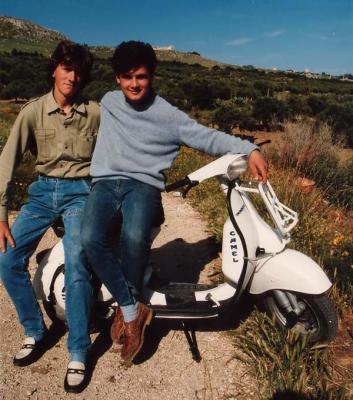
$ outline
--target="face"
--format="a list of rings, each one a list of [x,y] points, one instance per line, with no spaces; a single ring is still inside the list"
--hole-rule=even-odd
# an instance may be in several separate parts
[[[150,93],[152,85],[152,78],[145,65],[137,68],[121,74],[117,75],[116,79],[118,84],[120,84],[121,89],[128,101],[132,103],[138,103],[142,101],[147,98]]]
[[[62,96],[66,98],[70,98],[74,96],[77,92],[80,86],[81,78],[80,74],[71,67],[64,64],[59,64],[54,71],[52,75],[54,79],[54,94]]]

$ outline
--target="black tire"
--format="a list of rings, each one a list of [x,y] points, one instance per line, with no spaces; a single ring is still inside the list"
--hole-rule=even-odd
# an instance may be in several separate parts
[[[93,310],[89,329],[90,333],[95,333],[101,330],[101,327],[105,325],[114,315],[112,311],[113,308],[110,303],[106,304],[102,304],[97,306],[97,303],[93,309]],[[63,327],[67,327],[65,316],[65,311],[55,300],[52,302],[44,300],[43,303],[43,308],[53,324]]]
[[[53,305],[50,301],[43,300],[43,306],[46,313],[50,319],[54,324],[65,326],[65,310],[62,309],[57,303]]]
[[[50,300],[43,300],[43,307],[51,321],[55,324],[66,326],[66,317],[65,308],[61,305],[66,302],[66,299],[64,283],[64,264],[58,267],[52,279],[50,286]],[[113,315],[112,306],[113,300],[110,302],[94,302],[90,324],[90,334],[98,331],[103,322],[110,319]],[[101,284],[95,286],[95,296],[97,296]],[[55,284],[58,284],[57,290],[55,292]]]
[[[67,324],[65,318],[65,311],[57,303],[53,305],[50,301],[43,301],[43,306],[46,313],[54,325],[61,328],[67,328]],[[110,327],[112,317],[109,315],[107,310],[105,314],[101,317],[93,315],[91,321],[90,320],[89,333],[91,334],[95,333],[100,332],[107,322],[108,321]],[[108,306],[106,308],[108,311]]]
[[[338,323],[337,314],[334,306],[332,302],[325,294],[317,295],[308,295],[300,293],[290,293],[296,296],[297,301],[303,310],[298,317],[297,321],[293,322],[293,317],[287,313],[285,309],[279,304],[272,291],[265,295],[264,302],[265,309],[269,316],[275,319],[277,325],[287,329],[292,329],[299,332],[304,335],[310,334],[309,342],[312,344],[319,342],[327,342],[333,339],[337,335]]]

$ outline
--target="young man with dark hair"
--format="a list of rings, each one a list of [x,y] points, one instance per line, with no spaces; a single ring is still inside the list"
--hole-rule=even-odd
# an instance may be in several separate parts
[[[58,44],[50,61],[49,70],[52,89],[48,94],[27,103],[20,112],[13,126],[7,142],[0,157],[0,251],[0,274],[4,285],[15,306],[25,334],[24,344],[12,361],[17,366],[26,366],[37,360],[43,351],[46,329],[40,309],[35,296],[28,271],[28,261],[47,229],[57,220],[61,218],[65,227],[65,235],[63,239],[65,259],[66,316],[69,331],[68,338],[68,349],[71,356],[65,380],[65,390],[75,392],[81,391],[85,383],[85,365],[87,353],[91,344],[88,331],[92,298],[92,291],[89,272],[80,239],[80,232],[83,209],[90,188],[89,168],[98,130],[100,113],[98,104],[80,97],[80,92],[89,79],[93,59],[87,48],[66,40]],[[20,211],[10,231],[7,213],[7,189],[13,178],[14,170],[27,150],[36,155],[35,168],[39,175],[37,180],[31,184],[28,190],[29,198]]]
[[[80,76],[80,88],[83,89],[90,80],[90,76],[93,62],[93,57],[89,50],[84,46],[76,44],[68,40],[63,40],[54,50],[49,60],[48,71],[48,79],[52,86],[55,82],[54,76],[54,72],[58,66],[61,64],[71,68],[73,70]]]
[[[201,125],[154,93],[152,83],[157,62],[155,52],[149,44],[131,41],[121,43],[115,50],[112,62],[117,81],[122,90],[106,93],[101,102],[101,122],[97,144],[92,160],[91,171],[93,186],[86,204],[81,236],[84,249],[94,270],[119,304],[111,331],[113,341],[124,343],[120,355],[129,365],[142,346],[145,327],[149,324],[152,314],[150,309],[138,301],[144,274],[150,251],[150,235],[153,222],[161,213],[161,193],[164,189],[164,170],[169,168],[181,145],[186,145],[213,155],[229,153],[244,153],[248,155],[249,166],[256,179],[267,180],[267,164],[257,147],[249,142]],[[110,245],[109,228],[114,218],[120,210],[122,214],[122,224],[120,236],[120,262],[116,263],[116,258]]]

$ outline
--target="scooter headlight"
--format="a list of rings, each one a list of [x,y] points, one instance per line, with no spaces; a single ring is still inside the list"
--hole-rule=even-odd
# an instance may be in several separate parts
[[[245,157],[243,156],[244,157],[239,157],[230,163],[227,169],[227,176],[231,181],[236,179],[237,178],[247,170],[247,162]]]

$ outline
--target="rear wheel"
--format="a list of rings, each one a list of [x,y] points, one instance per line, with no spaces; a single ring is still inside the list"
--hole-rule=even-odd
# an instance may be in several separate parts
[[[65,313],[66,299],[65,283],[64,272],[64,265],[61,265],[57,270],[53,277],[50,288],[49,300],[43,300],[43,306],[45,311],[53,323],[60,325],[66,325],[66,311]],[[92,315],[90,325],[90,332],[92,333],[98,330],[98,329],[104,322],[112,317],[113,313],[112,304],[114,300],[108,301],[97,301],[98,293],[100,286],[96,286],[95,299],[92,311]]]
[[[65,324],[65,303],[66,295],[65,297],[64,270],[65,272],[64,263],[58,267],[53,276],[51,281],[50,286],[49,300],[43,300],[43,306],[47,314],[53,323],[58,323]]]
[[[309,295],[298,293],[293,293],[282,291],[280,292],[295,299],[299,310],[296,314],[287,311],[283,304],[273,292],[269,292],[264,299],[264,303],[266,311],[270,316],[275,318],[276,323],[284,328],[291,329],[305,335],[310,335],[309,343],[326,342],[331,340],[336,336],[338,323],[337,318],[337,313],[331,300],[325,294],[317,295]]]

